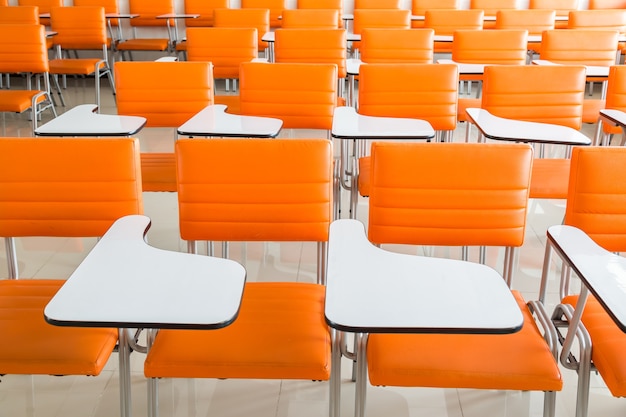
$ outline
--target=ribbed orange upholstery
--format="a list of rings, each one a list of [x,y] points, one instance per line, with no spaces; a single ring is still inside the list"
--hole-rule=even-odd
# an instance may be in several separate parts
[[[545,31],[542,36],[542,40],[541,59],[548,60],[556,63],[565,64],[590,65],[597,66],[610,66],[615,64],[619,33],[615,30],[599,30],[577,29],[564,31],[560,30],[555,30]]]
[[[138,36],[137,29],[146,27],[155,29],[160,28],[165,33],[168,23],[173,27],[175,21],[166,19],[157,19],[156,17],[160,15],[173,13],[175,12],[172,0],[128,0],[129,13],[140,15],[132,19],[128,19],[130,25],[133,29],[133,38],[121,40],[116,46],[117,50],[123,53],[127,51],[132,61],[132,51],[168,51],[171,46],[172,41],[168,30],[167,37],[142,37]]]
[[[39,24],[39,8],[36,6],[8,6],[0,6],[0,24]]]
[[[229,8],[229,0],[184,0],[184,12],[187,14],[199,14],[199,18],[189,19],[185,19],[185,27],[210,27],[214,25],[214,10],[220,8]]]
[[[106,14],[119,14],[119,8],[116,0],[74,0],[72,5],[77,6],[104,7]],[[113,52],[115,44],[121,37],[120,26],[120,19],[112,18],[107,18],[107,24],[112,32],[114,27],[117,33],[108,32],[108,35],[112,37],[107,41]]]
[[[346,45],[346,31],[343,29],[332,29],[310,28],[308,29],[277,29],[275,32],[275,43],[274,47],[275,55],[275,61],[278,63],[322,63],[335,64],[337,67],[337,74],[339,79],[345,79],[347,74],[346,63],[347,54]],[[318,10],[306,10],[309,11],[320,11]]]
[[[557,16],[568,16],[569,12],[575,10],[579,9],[579,0],[529,0],[528,7],[530,9],[544,9],[555,10]],[[555,28],[567,28],[567,21],[555,21]]]
[[[386,28],[409,29],[411,26],[411,11],[402,9],[355,9],[354,12],[353,26],[352,26],[354,34],[362,34],[363,29],[368,28]],[[352,49],[360,49],[360,43],[358,40],[352,43]]]
[[[248,62],[258,57],[258,34],[256,28],[191,28],[187,29],[187,61],[210,61],[213,65],[213,75],[215,79],[239,79],[239,67],[242,62]]]
[[[31,236],[66,237],[101,237],[114,221],[123,215],[143,213],[139,165],[139,144],[137,139],[125,138],[106,139],[64,138],[20,138],[0,138],[0,236],[9,238]],[[63,327],[46,324],[42,310],[64,281],[46,279],[0,280],[0,336],[4,342],[0,346],[0,374],[99,375],[117,343],[117,330]]]
[[[208,105],[213,104],[214,90],[211,62],[117,62],[114,69],[117,94],[117,104],[118,114],[140,116],[147,118],[146,127],[168,127],[177,128],[194,115]],[[176,191],[175,160],[173,153],[154,153],[142,153],[141,158],[144,191]]]
[[[615,30],[621,33],[626,32],[626,9],[617,10],[613,9],[606,9],[602,10],[574,10],[569,12],[568,28],[573,29],[590,29]]]
[[[209,140],[179,139],[176,144],[178,163],[180,231],[183,239],[256,241],[261,240],[298,240],[326,242],[332,213],[332,143],[324,139],[213,139]],[[326,380],[330,379],[331,359],[330,333],[324,319],[324,305],[325,289],[323,285],[303,282],[272,282],[270,277],[268,281],[246,283],[238,318],[225,329],[205,331],[164,330],[159,331],[145,361],[144,370],[147,377],[248,378]]]
[[[339,14],[339,9],[287,9],[283,11],[282,18],[282,28],[288,29],[291,28],[310,28],[333,29],[338,28]]]
[[[16,5],[23,6],[37,6],[40,14],[50,13],[52,7],[57,7],[64,6],[64,0],[18,0]],[[50,18],[43,18],[39,20],[42,25],[49,26],[50,24]]]
[[[265,33],[270,32],[270,13],[269,9],[215,9],[214,14],[214,27],[229,27],[233,28],[248,27],[257,29],[259,51],[264,51],[268,46],[267,42],[261,40]]]
[[[556,12],[549,9],[519,9],[517,10],[501,10],[496,13],[495,29],[527,30],[529,35],[541,35],[544,31],[554,29]],[[530,53],[539,54],[541,49],[541,42],[529,41],[526,47]]]
[[[338,28],[343,28],[344,26],[342,17],[343,15],[343,0],[297,0],[297,9],[332,9],[337,10],[339,14],[338,19]]]
[[[375,142],[372,146],[372,165],[369,206],[369,240],[375,243],[398,243],[428,245],[449,245],[521,246],[524,239],[529,180],[533,153],[529,146],[491,144],[445,143],[441,144]]]
[[[52,7],[51,12],[51,29],[57,33],[53,38],[53,44],[57,49],[55,58],[49,61],[50,73],[56,75],[77,75],[88,76],[93,74],[95,78],[96,105],[100,106],[100,79],[103,75],[107,75],[110,85],[114,87],[108,62],[107,50],[110,46],[107,36],[107,28],[104,7],[80,6],[70,6],[66,7]],[[63,50],[93,50],[100,51],[100,56],[92,58],[66,58],[63,54]],[[60,94],[60,87],[57,82],[57,88]]]
[[[589,9],[626,9],[626,0],[590,0],[588,5]]]
[[[41,74],[43,83],[42,90],[34,90],[0,89],[0,112],[14,112],[21,113],[31,108],[32,129],[36,129],[38,116],[44,109],[51,109],[56,118],[56,114],[50,93],[48,54],[43,25],[30,24],[0,24],[0,73],[26,73]]]
[[[532,178],[530,190],[530,196],[534,198],[563,199],[567,198],[567,193],[569,180],[570,164],[570,160],[565,158],[538,158],[534,160],[532,171]]]
[[[436,35],[448,35],[452,36],[456,30],[482,30],[484,22],[484,12],[481,10],[457,10],[434,9],[425,11],[424,27],[434,29]],[[434,49],[435,53],[451,53],[452,49],[451,42],[434,41]]]
[[[450,9],[452,10],[460,8],[460,0],[412,0],[411,5],[412,15],[419,16],[424,16],[427,10],[440,9]],[[424,27],[424,20],[413,20],[410,25],[414,28],[419,28]]]
[[[607,84],[605,108],[626,111],[626,67],[617,65],[610,68]],[[619,126],[610,126],[602,123],[603,134],[622,134],[622,128]]]
[[[470,0],[469,8],[474,9],[483,10],[485,16],[495,17],[499,10],[511,10],[520,9],[518,0]],[[483,25],[483,29],[491,29],[495,28],[495,21],[486,21]]]
[[[417,63],[424,64],[433,62],[433,54],[434,30],[430,29],[421,29],[417,30],[409,29],[385,28],[364,28],[361,33],[360,52],[360,58],[363,62],[370,63]]]
[[[512,291],[524,316],[524,326],[520,332],[504,335],[452,335],[430,334],[373,334],[369,336],[368,347],[368,369],[371,385],[407,386],[451,388],[498,389],[530,391],[560,391],[563,385],[561,375],[550,350],[545,343],[521,294],[516,291]],[[462,345],[462,354],[458,351]]]
[[[401,0],[354,0],[354,10],[361,9],[401,9]]]
[[[409,143],[375,142],[372,146],[372,177],[369,210],[368,238],[373,243],[458,246],[465,245],[520,247],[524,238],[533,150],[529,145],[510,144],[440,143]],[[367,349],[367,364],[371,385],[421,387],[528,390],[546,391],[544,415],[553,415],[554,392],[562,388],[561,375],[553,353],[535,322],[533,314],[519,292],[512,291],[524,318],[522,331],[506,335],[379,334],[369,334]]]
[[[178,192],[180,212],[180,232],[184,240],[238,241],[243,240],[268,241],[299,240],[326,241],[330,221],[328,173],[331,169],[332,158],[328,157],[329,145],[315,141],[272,140],[259,146],[255,140],[220,141],[210,140],[193,146],[181,139],[177,143],[178,167]],[[246,166],[231,167],[232,159],[224,156],[237,155]],[[285,157],[284,154],[296,154],[301,153],[300,157]],[[210,172],[217,172],[212,177],[206,174],[210,165]],[[290,204],[285,204],[284,200],[288,195]]]
[[[334,110],[337,104],[337,65],[330,64],[278,63],[274,64],[260,63],[245,63],[241,65],[240,82],[240,104],[241,114],[279,118],[283,121],[283,128],[331,129]],[[296,84],[288,80],[299,80]]]
[[[246,9],[265,9],[269,10],[269,24],[271,28],[277,28],[281,27],[281,17],[283,12],[287,7],[285,0],[241,0],[241,8]]]

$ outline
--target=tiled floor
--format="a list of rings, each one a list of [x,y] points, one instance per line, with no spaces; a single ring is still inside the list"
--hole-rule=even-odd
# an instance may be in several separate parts
[[[161,415],[165,417],[236,416],[273,417],[322,417],[327,415],[328,383],[303,381],[228,380],[161,380],[160,403]],[[39,417],[113,417],[119,415],[117,357],[114,353],[104,372],[99,377],[0,376],[0,417],[34,416]],[[542,416],[542,393],[488,391],[484,390],[368,387],[367,417],[439,416],[460,417],[509,416]],[[313,281],[315,277],[315,246],[306,244],[234,244],[231,249],[232,257],[246,265],[249,280],[290,280]],[[542,266],[546,228],[550,225],[560,223],[564,212],[564,201],[537,200],[530,203],[526,241],[519,253],[519,266],[512,286],[521,290],[528,299],[536,299]],[[23,239],[18,242],[21,273],[24,278],[41,277],[68,277],[93,244],[93,240],[77,239],[54,240],[46,239]],[[148,239],[151,244],[164,249],[185,250],[186,245],[178,237],[176,196],[172,193],[145,193],[145,213],[153,219]],[[598,377],[593,375],[589,416],[622,416],[626,410],[626,400],[614,399]],[[146,384],[142,367],[144,354],[132,353],[132,383],[133,415],[146,416]],[[564,390],[557,395],[557,417],[574,416],[576,376],[573,371],[563,370]],[[173,150],[174,131],[169,129],[145,129],[139,136],[143,150]],[[68,106],[93,102],[92,80],[71,80],[65,94]],[[25,115],[1,114],[1,134],[5,136],[30,136],[30,123]],[[351,363],[343,359],[342,416],[352,415],[354,407],[354,384],[349,380]],[[114,100],[104,81],[102,113],[115,113]],[[325,137],[325,131],[295,132],[287,131],[284,136]],[[548,303],[549,312],[556,300],[555,275],[553,274]],[[489,250],[488,255],[489,264],[496,266],[502,255],[501,251]],[[364,220],[367,214],[367,200],[361,200],[359,206],[359,219]],[[4,242],[0,242],[0,271],[5,271]],[[455,140],[464,140],[465,126],[459,125]],[[592,135],[595,126],[584,126],[585,133]],[[458,354],[464,355],[463,346],[457,346]]]

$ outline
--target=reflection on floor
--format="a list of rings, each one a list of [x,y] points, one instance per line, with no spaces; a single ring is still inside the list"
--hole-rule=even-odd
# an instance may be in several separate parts
[[[160,393],[161,415],[167,417],[219,416],[224,417],[246,416],[265,417],[321,417],[327,415],[328,387],[326,383],[303,381],[229,380],[178,380],[162,380]],[[39,417],[109,417],[119,415],[117,356],[113,355],[104,372],[98,377],[6,376],[0,377],[0,417],[32,416]],[[367,417],[447,416],[451,417],[518,416],[542,416],[543,395],[539,393],[455,389],[402,388],[368,387]],[[231,245],[231,257],[241,262],[247,268],[249,280],[288,280],[315,281],[315,244],[252,243]],[[527,299],[536,299],[543,257],[546,227],[562,222],[565,201],[536,200],[531,202],[525,243],[521,249],[513,286],[522,291]],[[95,242],[84,239],[21,239],[17,244],[23,278],[44,277],[68,277]],[[145,212],[153,221],[148,236],[149,243],[160,248],[184,251],[187,245],[178,236],[176,195],[172,193],[145,193]],[[612,397],[599,377],[593,375],[589,415],[623,416],[626,402]],[[133,412],[135,416],[147,416],[146,397],[146,381],[143,375],[143,354],[132,353],[132,380]],[[139,135],[143,151],[164,151],[173,149],[175,134],[174,129],[144,129]],[[565,389],[557,395],[557,417],[573,416],[576,391],[576,374],[564,369]],[[68,107],[93,101],[92,80],[68,79],[68,88],[64,93]],[[0,125],[2,136],[31,136],[28,116],[4,113]],[[343,359],[342,416],[352,415],[354,407],[354,384],[350,381],[351,362]],[[103,82],[102,113],[116,113],[115,104],[107,82]],[[326,131],[284,131],[282,135],[292,137],[326,137]],[[502,257],[502,251],[488,250],[488,264],[498,267]],[[557,293],[555,272],[551,282],[548,310],[552,308]],[[367,215],[367,199],[359,201],[358,219],[365,221]],[[6,271],[4,242],[0,242],[0,271]],[[459,124],[454,140],[463,141],[465,136],[465,125]],[[413,253],[433,254],[432,248],[412,248]],[[583,132],[592,136],[595,126],[586,125]],[[348,195],[344,191],[343,202],[345,218]],[[463,346],[458,346],[458,354],[463,356]],[[460,256],[452,250],[450,256]],[[390,248],[396,250],[409,250],[405,248]]]

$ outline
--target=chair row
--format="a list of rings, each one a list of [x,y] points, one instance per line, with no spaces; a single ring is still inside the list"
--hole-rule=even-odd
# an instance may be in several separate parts
[[[330,416],[338,415],[341,351],[346,340],[344,332],[330,328],[325,320],[326,242],[330,241],[329,256],[344,249],[332,247],[332,147],[328,139],[179,140],[176,144],[177,180],[181,238],[189,242],[189,252],[195,252],[195,241],[283,240],[319,242],[319,279],[317,283],[272,282],[246,283],[238,315],[233,323],[219,330],[161,329],[151,340],[143,371],[150,380],[150,401],[157,401],[156,378],[246,378],[330,380]],[[2,374],[98,375],[114,349],[118,334],[115,329],[84,329],[54,326],[44,321],[42,311],[64,281],[60,280],[20,280],[13,238],[29,236],[101,236],[118,217],[142,212],[138,143],[136,139],[67,139],[1,138],[0,149],[3,204],[0,234],[7,239],[11,280],[1,281],[2,296],[10,300],[11,320],[0,321],[0,331],[8,341],[0,351]],[[483,245],[507,248],[502,276],[511,285],[513,251],[523,243],[533,155],[531,146],[516,144],[415,143],[376,143],[372,150],[372,185],[367,236],[372,243],[447,246]],[[457,334],[452,329],[434,329],[428,334],[371,334],[356,361],[367,366],[371,385],[545,391],[544,416],[554,416],[555,394],[564,384],[556,361],[557,339],[541,302],[526,302],[516,290],[512,292],[524,324],[507,335]],[[592,190],[606,197],[606,165],[623,170],[624,149],[608,148],[575,148],[567,211],[578,210],[577,197]],[[603,198],[590,200],[588,210],[614,213],[614,206]],[[365,410],[365,394],[357,394],[357,416]],[[454,360],[459,345],[473,360]],[[457,264],[472,280],[471,264]],[[615,196],[624,196],[619,186],[611,186]],[[27,199],[22,192],[25,180],[29,183]],[[156,416],[156,402],[148,407]],[[622,383],[606,380],[617,387]],[[293,211],[294,203],[303,209]],[[336,275],[331,268],[328,279]]]

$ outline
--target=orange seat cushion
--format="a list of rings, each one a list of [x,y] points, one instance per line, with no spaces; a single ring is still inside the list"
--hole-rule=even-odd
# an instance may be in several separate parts
[[[314,380],[328,380],[330,375],[330,334],[324,318],[325,286],[316,284],[285,282],[281,283],[255,282],[246,284],[239,315],[232,324],[220,330],[160,330],[146,359],[144,369],[146,377],[217,378],[309,379]]]
[[[174,153],[141,153],[142,191],[160,191],[173,192],[177,191],[176,168],[176,162]]]
[[[466,108],[481,108],[481,98],[459,98],[458,101],[457,116],[457,120],[461,122],[467,122],[468,120],[466,112]]]
[[[241,114],[240,103],[240,95],[214,95],[214,104],[222,104],[227,106],[226,112],[232,114]]]
[[[562,199],[567,199],[569,181],[570,163],[570,159],[554,158],[534,158],[531,174],[531,181],[529,195],[530,198]]]
[[[143,51],[147,50],[158,51],[164,51],[168,49],[169,43],[169,39],[163,38],[156,39],[152,38],[139,38],[135,39],[132,39],[121,42],[117,45],[117,50],[134,50]]]
[[[583,114],[582,119],[583,123],[596,123],[598,120],[600,110],[605,108],[605,99],[585,99],[583,102]]]
[[[0,336],[3,340],[0,344],[0,374],[86,375],[98,375],[102,370],[116,345],[118,338],[117,329],[95,328],[61,327],[48,324],[44,318],[44,308],[65,281],[61,280],[36,280],[0,280]]]
[[[596,299],[590,294],[581,320],[590,335],[592,343],[592,359],[596,367],[613,396],[618,397],[626,397],[626,363],[623,359],[623,355],[626,348],[626,333],[620,330],[608,314]],[[578,299],[578,295],[564,297],[562,303],[571,305],[575,307]]]
[[[520,331],[512,334],[498,335],[406,334],[370,334],[368,344],[368,363],[370,382],[374,385],[457,388],[528,390],[557,391],[562,388],[562,381],[559,369],[554,357],[545,343],[525,302],[518,292],[512,291],[524,316],[524,326]]]
[[[37,90],[0,90],[0,112],[14,112],[21,113],[32,107],[32,98],[41,92]],[[43,101],[46,98],[42,95],[38,101],[39,102]]]

